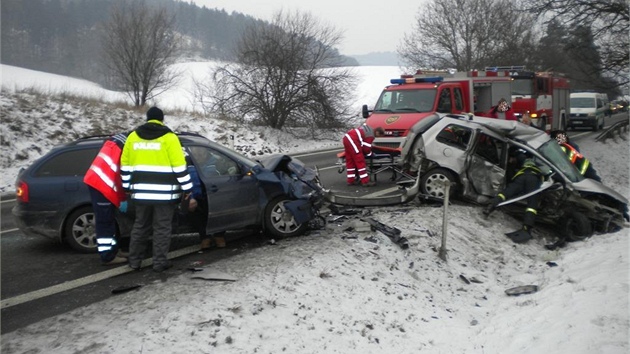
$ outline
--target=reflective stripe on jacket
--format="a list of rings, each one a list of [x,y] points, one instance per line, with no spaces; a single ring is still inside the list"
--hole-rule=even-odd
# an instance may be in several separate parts
[[[582,155],[579,151],[569,144],[564,143],[561,144],[561,148],[567,155],[572,164],[574,164],[581,174],[584,175],[588,169],[590,162],[587,158]]]
[[[371,127],[364,124],[361,127],[355,128],[349,131],[344,135],[344,139],[348,140],[352,146],[355,153],[356,154],[362,153],[369,156],[371,153],[372,148],[372,144],[371,144],[374,139],[374,133]]]
[[[122,182],[120,174],[120,159],[122,150],[128,133],[121,133],[112,137],[103,144],[84,177],[84,183],[99,191],[108,200],[118,208],[121,202],[126,199],[125,193],[122,186]]]
[[[192,184],[179,138],[167,128],[153,139],[144,139],[139,135],[140,127],[130,134],[124,147],[121,158],[121,167],[123,187],[131,193],[131,198],[135,200],[163,202],[178,201],[181,197],[181,191],[188,191],[192,188]],[[146,124],[159,124],[163,126],[161,121],[151,120]]]

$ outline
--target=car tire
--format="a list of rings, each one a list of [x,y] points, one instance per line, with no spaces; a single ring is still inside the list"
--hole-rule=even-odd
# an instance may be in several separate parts
[[[585,239],[591,236],[593,232],[591,222],[582,212],[572,211],[565,214],[560,225],[560,235],[564,236],[567,240],[574,241],[580,241]]]
[[[66,219],[63,236],[64,240],[70,247],[79,252],[84,253],[96,253],[97,249],[95,225],[95,215],[91,207],[81,207],[69,214],[68,218]]]
[[[281,196],[272,200],[267,206],[265,212],[265,230],[277,238],[283,238],[295,236],[303,234],[306,230],[309,223],[297,224],[294,218],[285,206],[284,203],[291,200],[285,196]]]
[[[591,129],[595,132],[597,132],[599,129],[599,119],[596,119],[595,124],[594,122],[593,129]]]
[[[443,185],[447,179],[450,183],[449,195],[452,199],[456,191],[456,181],[454,175],[449,171],[445,169],[441,168],[435,168],[426,173],[422,176],[421,183],[421,189],[423,194],[427,195],[440,198],[444,198],[445,194],[445,190]]]

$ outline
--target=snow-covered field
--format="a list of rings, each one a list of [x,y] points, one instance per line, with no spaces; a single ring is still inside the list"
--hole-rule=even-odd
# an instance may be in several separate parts
[[[515,245],[502,234],[520,226],[518,221],[498,211],[487,220],[479,217],[480,208],[456,203],[448,208],[448,261],[438,258],[442,228],[442,208],[412,205],[370,209],[373,218],[400,229],[411,245],[404,251],[379,232],[350,230],[356,221],[349,217],[329,223],[326,229],[259,248],[210,264],[213,269],[230,273],[239,279],[234,282],[211,282],[189,278],[190,274],[173,268],[166,282],[157,281],[136,290],[50,318],[2,336],[1,353],[418,353],[629,353],[630,345],[628,229],[591,238],[552,252],[542,247],[554,239],[549,230],[535,231],[535,238],[524,245]],[[11,93],[17,87],[59,87],[62,92],[92,92],[93,84],[2,65],[2,192],[10,191],[18,169],[48,150],[54,144],[110,126],[129,128],[143,122],[143,112],[132,112],[89,101],[80,105],[58,98],[45,98],[26,93]],[[338,136],[318,142],[300,141],[274,131],[245,127],[199,117],[191,112],[172,117],[166,109],[166,123],[177,130],[192,129],[220,142],[229,134],[236,134],[235,147],[247,154],[306,151],[314,147],[338,146]],[[593,161],[604,182],[630,199],[628,140],[597,142],[591,139],[580,141],[582,152]],[[380,89],[399,73],[397,68],[358,68],[364,80],[357,93],[357,105],[374,102]],[[513,286],[537,284],[538,292],[517,297],[506,296],[505,290]],[[165,97],[158,104],[164,107],[176,107],[179,100]],[[116,95],[94,89],[96,96],[107,99]],[[204,67],[199,62],[190,67]]]

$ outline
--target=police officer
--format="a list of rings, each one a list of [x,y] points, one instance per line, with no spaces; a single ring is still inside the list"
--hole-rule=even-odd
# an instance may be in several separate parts
[[[130,134],[123,148],[121,159],[121,171],[123,186],[135,203],[136,216],[131,234],[129,258],[129,266],[135,270],[140,269],[149,237],[153,233],[153,270],[160,273],[172,266],[166,257],[169,250],[173,216],[177,206],[182,198],[182,192],[188,197],[192,186],[191,178],[188,172],[185,157],[178,137],[163,123],[164,116],[163,111],[156,107],[152,107],[146,113],[147,121]]]

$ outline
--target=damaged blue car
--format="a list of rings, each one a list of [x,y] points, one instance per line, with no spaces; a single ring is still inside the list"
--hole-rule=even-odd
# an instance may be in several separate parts
[[[306,167],[298,160],[282,154],[271,155],[255,161],[197,134],[191,133],[178,133],[183,148],[190,157],[199,175],[208,205],[207,234],[214,234],[232,230],[259,229],[269,236],[278,238],[296,236],[304,233],[311,227],[321,227],[323,222],[318,212],[322,199],[316,172]],[[82,178],[107,136],[82,138],[56,147],[19,174],[16,184],[19,193],[13,214],[21,231],[28,235],[41,235],[66,243],[79,252],[96,252],[96,239],[94,227],[94,219],[89,192]],[[176,217],[174,221],[174,233],[192,233],[194,228],[186,223],[185,218]]]

